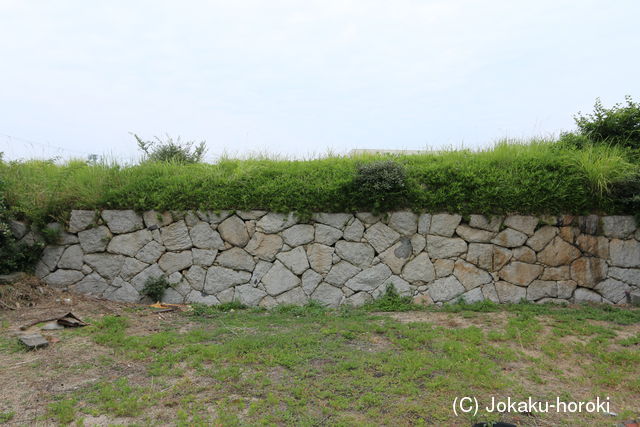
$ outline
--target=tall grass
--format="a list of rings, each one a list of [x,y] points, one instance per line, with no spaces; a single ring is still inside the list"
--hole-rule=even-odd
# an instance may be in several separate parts
[[[91,165],[81,161],[72,161],[62,164],[44,161],[0,162],[0,178],[7,183],[6,199],[17,214],[39,222],[62,218],[70,209],[119,208],[174,210],[195,209],[265,209],[279,211],[346,211],[371,208],[348,189],[355,176],[358,163],[392,159],[405,166],[407,178],[407,197],[398,207],[427,211],[454,211],[464,213],[580,213],[597,210],[615,212],[619,207],[610,194],[611,185],[629,179],[638,174],[638,165],[629,161],[624,151],[616,147],[596,146],[576,149],[546,140],[500,141],[491,148],[475,152],[468,150],[453,150],[416,155],[365,155],[354,157],[332,155],[305,160],[276,159],[264,154],[243,159],[223,158],[213,164],[182,165],[167,163],[146,163],[122,166],[114,162]]]

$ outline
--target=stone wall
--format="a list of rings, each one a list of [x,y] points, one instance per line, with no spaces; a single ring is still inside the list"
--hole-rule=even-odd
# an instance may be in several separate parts
[[[445,303],[463,299],[470,303],[485,299],[503,303],[525,299],[538,302],[590,302],[625,303],[630,292],[636,293],[640,284],[640,233],[632,216],[549,217],[513,216],[488,218],[472,214],[467,222],[455,214],[416,214],[402,210],[380,217],[369,213],[347,214],[315,214],[310,221],[301,222],[295,216],[259,211],[231,212],[147,212],[140,214],[130,210],[105,210],[101,212],[75,210],[71,212],[69,226],[60,234],[59,245],[47,246],[35,273],[50,285],[115,300],[135,302],[142,300],[141,292],[147,279],[165,276],[172,285],[165,293],[164,302],[217,304],[236,300],[250,306],[270,307],[279,304],[303,304],[312,299],[333,307],[343,304],[360,305],[382,294],[389,284],[420,303]]]

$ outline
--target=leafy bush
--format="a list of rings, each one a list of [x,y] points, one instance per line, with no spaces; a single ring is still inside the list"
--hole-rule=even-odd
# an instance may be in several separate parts
[[[161,301],[165,291],[170,285],[169,284],[164,276],[161,276],[157,278],[148,278],[145,283],[141,294],[148,296],[154,301]]]
[[[403,165],[391,160],[358,164],[356,175],[353,181],[352,188],[361,207],[365,207],[370,208],[374,211],[379,211],[392,209],[406,205],[406,172]]]
[[[156,136],[152,141],[144,141],[138,135],[134,134],[133,135],[137,142],[138,146],[145,154],[146,160],[154,162],[166,162],[184,164],[200,163],[206,151],[206,143],[203,141],[194,146],[195,142],[193,141],[182,143],[179,136],[175,141],[171,136],[167,135],[165,142]]]
[[[593,113],[587,114],[578,113],[574,118],[579,130],[579,135],[587,138],[592,142],[605,142],[635,149],[640,149],[640,104],[634,102],[630,96],[625,96],[625,105],[618,103],[611,108],[605,108],[599,99],[596,100]],[[567,137],[575,143],[580,141],[580,138]]]
[[[5,185],[0,177],[0,275],[17,271],[31,270],[40,257],[44,245],[41,243],[35,243],[31,245],[22,244],[17,241],[12,232],[10,226],[10,222],[13,218],[9,211],[4,199],[4,189]]]

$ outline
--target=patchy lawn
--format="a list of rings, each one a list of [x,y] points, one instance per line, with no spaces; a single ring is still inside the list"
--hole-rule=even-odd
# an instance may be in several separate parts
[[[60,304],[3,313],[0,353],[2,384],[0,392],[0,421],[19,424],[48,423],[220,425],[470,425],[474,422],[503,420],[521,425],[612,425],[614,421],[640,418],[640,310],[605,307],[553,307],[528,304],[500,307],[488,304],[388,313],[352,309],[332,311],[313,306],[301,308],[286,307],[270,312],[238,309],[227,311],[201,307],[189,312],[153,313],[150,308],[86,301],[70,306]],[[483,406],[490,403],[491,397],[521,399],[579,401],[610,397],[612,414],[500,413],[455,416],[452,407],[454,397],[475,396]],[[41,350],[26,352],[13,335],[19,327],[53,310],[62,313],[70,310],[92,323],[89,327],[44,333],[60,340]]]

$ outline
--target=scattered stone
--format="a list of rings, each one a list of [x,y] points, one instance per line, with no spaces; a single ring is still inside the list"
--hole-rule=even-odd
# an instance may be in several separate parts
[[[620,267],[640,267],[640,243],[636,240],[626,240],[612,239],[610,243],[610,257],[612,265]]]
[[[250,238],[244,222],[237,216],[233,215],[223,221],[218,227],[218,231],[223,239],[235,246],[244,247],[248,243]]]
[[[377,253],[381,253],[400,239],[400,234],[389,227],[379,222],[378,222],[367,229],[364,235],[365,239],[373,246]]]
[[[490,274],[476,267],[472,264],[459,259],[455,264],[453,274],[462,284],[467,291],[491,282],[492,278]]]
[[[365,228],[361,221],[357,219],[355,219],[345,228],[343,238],[348,241],[356,242],[360,242],[362,240]]]
[[[581,256],[581,252],[575,247],[559,237],[555,237],[537,256],[538,261],[549,266],[553,266],[568,265],[574,260]]]
[[[256,224],[257,230],[269,234],[276,233],[281,231],[297,223],[294,213],[290,213],[287,215],[278,213],[270,212],[261,218]]]
[[[315,230],[313,226],[308,224],[298,224],[300,225],[295,225],[287,229],[282,232],[282,237],[287,245],[294,247],[304,245],[310,243],[314,240],[314,236]],[[340,231],[340,235],[342,234]]]
[[[506,228],[495,236],[491,242],[497,245],[509,248],[514,248],[523,245],[527,240],[527,234],[523,233],[510,228]]]
[[[456,229],[456,234],[461,237],[468,242],[490,242],[496,234],[493,232],[472,228],[464,224],[460,224]]]
[[[150,231],[145,229],[133,233],[117,235],[111,239],[107,248],[107,252],[124,255],[131,257],[135,256],[144,246],[153,241],[152,235]]]
[[[267,261],[271,261],[275,260],[276,254],[279,252],[283,245],[283,239],[279,235],[271,234],[264,234],[257,231],[252,237],[244,249],[252,255]]]
[[[390,277],[392,273],[389,267],[383,264],[379,264],[362,271],[345,283],[345,286],[355,291],[372,291],[382,284]]]
[[[160,229],[162,241],[167,250],[176,251],[190,249],[193,245],[189,235],[188,229],[183,219]]]
[[[102,210],[102,217],[105,221],[110,231],[115,234],[121,234],[128,233],[139,230],[143,228],[143,221],[140,215],[138,215],[134,210]]]
[[[417,232],[417,228],[418,216],[412,212],[408,211],[398,211],[392,213],[389,219],[388,226],[404,236],[411,236]]]
[[[452,237],[457,227],[460,223],[462,218],[460,215],[454,214],[436,214],[431,216],[431,222],[429,232],[429,234],[441,236],[446,237]]]
[[[375,254],[373,249],[369,244],[363,243],[348,242],[342,240],[337,242],[335,246],[336,254],[341,258],[359,267],[366,267],[371,265]]]
[[[72,210],[71,212],[68,230],[72,233],[77,233],[85,230],[91,225],[95,224],[96,214],[95,210]]]
[[[234,247],[228,250],[220,252],[215,261],[218,265],[236,270],[243,270],[251,272],[254,270],[256,264],[252,256],[250,255],[243,249],[238,247]]]
[[[451,238],[433,235],[427,235],[427,252],[431,258],[449,258],[458,256],[467,251],[467,244],[463,239],[457,238]]]
[[[459,296],[465,292],[464,286],[463,286],[454,275],[443,278],[437,279],[429,286],[428,291],[429,295],[434,302],[444,302],[449,301]]]
[[[329,272],[333,263],[333,256],[335,248],[324,245],[315,243],[307,246],[307,255],[310,267],[320,274],[325,274]]]
[[[271,269],[266,273],[262,279],[262,282],[265,286],[267,292],[272,296],[276,296],[299,285],[301,283],[300,279],[289,270],[280,262],[276,261]]]
[[[315,224],[315,242],[329,246],[333,245],[336,242],[341,239],[343,235],[342,231],[336,228],[322,224]]]
[[[104,252],[112,236],[112,234],[106,226],[98,226],[98,227],[82,231],[78,233],[79,242],[85,254],[86,253]]]
[[[611,238],[624,239],[631,237],[637,228],[634,216],[605,216],[601,218],[603,234],[606,236]]]
[[[517,261],[514,261],[502,268],[498,273],[500,278],[503,280],[517,285],[526,287],[542,273],[543,267],[539,265],[529,264]]]
[[[20,342],[26,346],[29,350],[33,350],[46,347],[50,344],[42,335],[37,333],[31,334],[26,334],[19,336]]]
[[[435,269],[427,253],[421,253],[405,265],[402,274],[402,278],[412,283],[418,282],[427,283],[433,281],[436,277]]]
[[[494,232],[498,232],[503,221],[503,217],[499,216],[491,216],[489,220],[485,215],[471,215],[469,223],[470,227],[476,228],[488,231]]]

